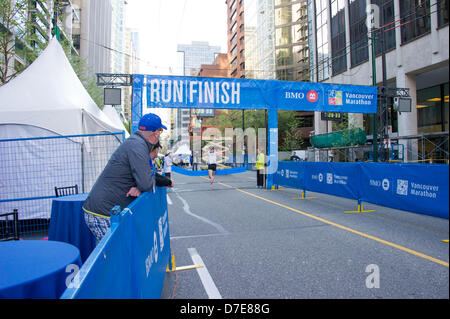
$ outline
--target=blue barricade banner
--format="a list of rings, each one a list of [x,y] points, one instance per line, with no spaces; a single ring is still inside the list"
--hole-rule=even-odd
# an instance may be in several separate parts
[[[61,299],[96,299],[105,298],[110,299],[121,298],[125,299],[152,298],[160,298],[166,271],[170,255],[170,240],[166,189],[157,187],[156,193],[144,193],[125,209],[121,213],[117,218],[117,222],[112,221],[112,227],[97,246],[74,278],[72,285],[62,295]]]
[[[361,163],[361,200],[402,210],[414,212],[449,219],[449,166],[438,164],[396,164],[374,163]]]
[[[270,109],[324,111],[359,113],[375,113],[377,109],[377,88],[373,86],[339,85],[335,84],[289,81],[242,79],[196,77],[146,75],[147,95],[147,108],[159,107],[176,108],[215,108],[238,109]]]
[[[370,163],[343,163],[321,162],[279,162],[277,171],[274,175],[274,184],[288,187],[301,189],[363,201],[398,209],[442,218],[449,219],[449,166],[437,164]]]
[[[273,184],[288,187],[300,189],[304,189],[304,167],[303,162],[299,162],[291,161],[293,162],[285,161],[279,161],[278,164],[278,168],[276,173],[273,178]]]
[[[143,114],[143,99],[144,75],[134,74],[133,77],[132,102],[131,125],[131,132],[133,133],[138,130],[138,124]]]
[[[302,162],[305,166],[305,186],[307,190],[353,199],[359,199],[359,186],[360,180],[359,167],[359,163],[340,163],[318,162]]]

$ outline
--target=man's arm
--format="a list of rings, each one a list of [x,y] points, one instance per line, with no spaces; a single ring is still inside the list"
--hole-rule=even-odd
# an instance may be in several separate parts
[[[147,146],[148,145],[141,144],[137,145],[133,145],[133,147],[128,154],[129,158],[130,167],[133,177],[136,182],[136,187],[142,192],[147,192],[153,189],[153,186],[155,182],[155,178],[152,170],[150,167],[150,153]]]
[[[156,186],[165,187],[173,187],[173,181],[170,179],[157,173],[156,172],[155,178],[156,182]]]
[[[136,187],[131,187],[127,194],[126,193],[126,197],[139,197],[141,195],[141,191]]]

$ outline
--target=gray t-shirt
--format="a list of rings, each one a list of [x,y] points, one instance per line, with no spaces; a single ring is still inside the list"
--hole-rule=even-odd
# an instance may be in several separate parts
[[[155,182],[154,172],[150,167],[150,152],[153,145],[146,141],[139,131],[138,131],[123,142],[112,155],[107,164],[95,183],[83,205],[84,209],[90,212],[106,216],[110,216],[110,212],[113,207],[118,205],[123,209],[127,207],[136,197],[125,197],[131,187],[136,187],[142,192],[146,192],[153,189]]]

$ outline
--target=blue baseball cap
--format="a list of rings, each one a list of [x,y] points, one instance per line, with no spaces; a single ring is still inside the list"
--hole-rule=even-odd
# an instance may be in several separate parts
[[[153,113],[148,113],[141,117],[140,121],[139,122],[138,129],[142,131],[154,131],[162,128],[166,130],[168,128],[162,124],[161,119],[159,116]]]

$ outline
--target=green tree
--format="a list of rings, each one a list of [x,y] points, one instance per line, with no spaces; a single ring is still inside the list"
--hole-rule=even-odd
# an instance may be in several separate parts
[[[71,44],[68,40],[63,40],[61,44],[70,63],[71,63],[72,67],[86,90],[97,105],[102,110],[104,105],[103,102],[104,97],[103,94],[103,89],[96,84],[96,78],[93,74],[87,63],[86,59],[83,58],[77,55],[71,54]]]
[[[40,49],[33,44],[36,40],[36,35],[33,31],[34,25],[30,22],[28,17],[29,11],[29,0],[18,0],[14,1],[6,0],[0,0],[0,84],[7,83],[16,76],[37,57]],[[26,63],[25,64],[15,63],[16,56]]]
[[[289,151],[297,149],[301,149],[304,143],[301,133],[300,128],[302,123],[302,119],[298,116],[296,111],[279,111],[278,116],[279,138],[279,151]]]
[[[287,150],[300,149],[304,143],[304,141],[301,136],[300,128],[303,120],[297,116],[297,112],[291,111],[278,111],[279,150]],[[234,128],[242,128],[242,110],[229,110],[226,112],[222,112],[213,118],[210,118],[204,121],[203,125],[231,126]],[[258,133],[258,128],[266,128],[266,114],[265,110],[245,110],[244,123],[245,128],[254,128],[256,133]]]

